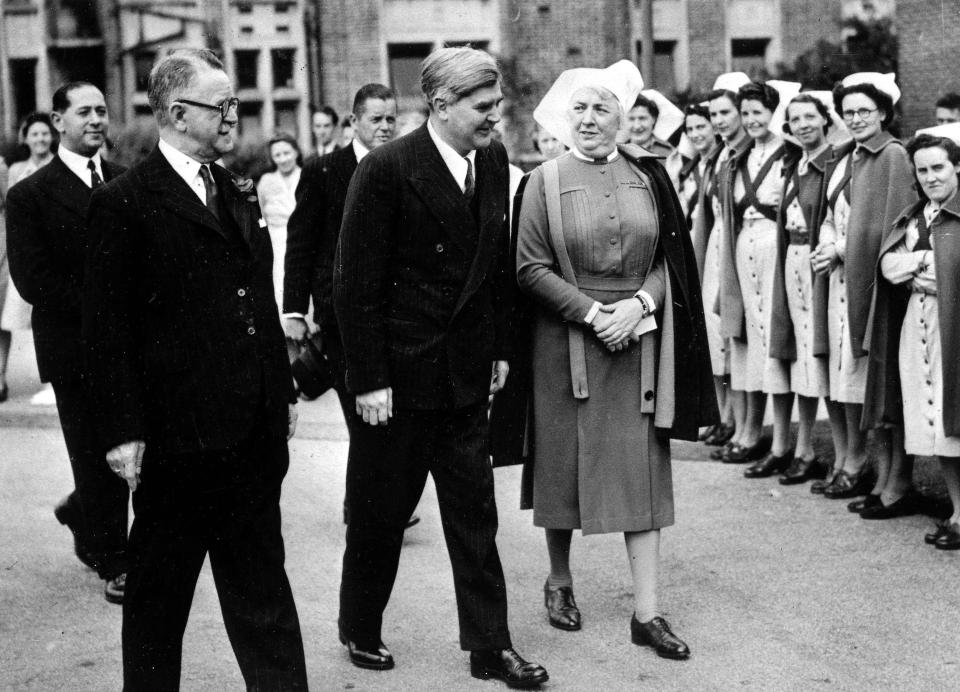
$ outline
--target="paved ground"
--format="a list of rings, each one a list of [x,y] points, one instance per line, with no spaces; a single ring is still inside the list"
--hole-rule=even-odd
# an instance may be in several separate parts
[[[521,653],[546,665],[552,675],[546,690],[732,690],[956,690],[960,664],[960,591],[956,587],[960,555],[935,551],[921,542],[932,521],[922,516],[887,522],[865,522],[847,513],[842,503],[814,497],[804,488],[781,489],[774,481],[745,481],[739,469],[698,461],[675,462],[677,525],[663,533],[662,603],[663,612],[694,651],[688,662],[670,662],[629,644],[631,597],[623,541],[618,535],[575,538],[573,556],[577,598],[584,615],[584,630],[570,634],[547,627],[540,593],[547,565],[541,534],[531,526],[530,514],[517,510],[519,474],[515,467],[496,471],[501,523],[499,543],[508,583],[513,637]],[[0,409],[0,690],[115,690],[120,688],[119,609],[103,601],[100,581],[73,558],[69,533],[55,522],[51,508],[71,487],[70,475],[54,413],[32,409],[24,400],[35,388],[23,350],[12,365],[11,385],[16,399]],[[421,504],[422,524],[409,531],[394,596],[386,615],[384,637],[398,661],[396,670],[376,674],[351,667],[336,639],[336,602],[344,535],[339,516],[347,445],[333,399],[327,398],[304,406],[301,434],[291,445],[292,461],[282,497],[289,572],[300,614],[313,690],[496,690],[503,685],[471,679],[465,655],[458,650],[453,588],[431,485]],[[203,570],[184,645],[183,690],[242,690],[242,682],[225,635],[209,570]],[[677,445],[676,458],[699,458],[696,447]]]

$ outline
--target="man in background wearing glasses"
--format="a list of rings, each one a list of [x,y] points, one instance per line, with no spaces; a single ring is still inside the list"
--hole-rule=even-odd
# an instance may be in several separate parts
[[[83,331],[101,431],[110,467],[134,489],[135,518],[130,537],[130,562],[123,606],[124,689],[178,689],[180,678],[182,640],[198,575],[208,553],[226,628],[248,690],[306,690],[305,662],[297,613],[285,571],[279,502],[282,482],[288,466],[287,440],[296,426],[295,397],[273,290],[271,246],[252,182],[240,179],[214,163],[233,148],[238,104],[222,64],[209,50],[186,50],[167,55],[151,70],[148,97],[161,131],[158,147],[142,162],[92,196],[89,217],[90,238],[83,298]]]

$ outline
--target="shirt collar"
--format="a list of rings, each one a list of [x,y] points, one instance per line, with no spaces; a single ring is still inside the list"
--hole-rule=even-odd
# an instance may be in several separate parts
[[[585,154],[575,147],[570,150],[576,159],[577,158],[584,161],[595,162],[603,160],[607,162],[612,162],[617,158],[619,154],[616,148],[608,155],[602,159],[597,159]]]
[[[476,149],[469,151],[465,156],[461,155],[440,137],[433,126],[432,121],[428,119],[427,124],[427,129],[432,141],[437,148],[449,171],[462,190],[464,188],[468,165],[465,159],[469,159],[476,177]]]
[[[101,157],[99,151],[92,157],[83,156],[68,149],[61,143],[58,149],[57,154],[64,164],[88,186],[92,185],[91,175],[88,166],[88,162],[92,160],[101,179],[104,180]]]
[[[161,152],[176,172],[188,185],[192,185],[199,173],[199,169],[203,164],[190,156],[182,152],[161,138],[158,145]]]
[[[355,156],[358,163],[371,151],[367,147],[356,138],[352,139],[352,145]]]

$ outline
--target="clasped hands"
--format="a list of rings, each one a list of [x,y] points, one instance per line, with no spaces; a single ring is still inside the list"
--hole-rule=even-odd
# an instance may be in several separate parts
[[[634,333],[641,320],[647,315],[646,304],[635,297],[631,297],[609,304],[601,305],[599,311],[594,317],[591,324],[596,335],[611,352],[618,351],[625,349],[631,341],[637,342],[639,338]]]
[[[829,273],[841,260],[837,249],[835,243],[831,242],[821,242],[811,254],[810,259],[811,266],[814,272],[820,275]]]

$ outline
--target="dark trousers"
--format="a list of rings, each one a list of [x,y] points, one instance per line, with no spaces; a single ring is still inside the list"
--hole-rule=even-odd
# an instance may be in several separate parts
[[[510,647],[504,578],[495,540],[498,523],[492,471],[488,458],[487,433],[487,406],[485,402],[461,409],[444,411],[396,411],[387,426],[370,426],[359,420],[351,436],[347,473],[347,496],[351,513],[346,540],[340,596],[340,627],[345,635],[362,647],[375,649],[380,639],[383,614],[395,580],[405,525],[420,498],[429,472],[433,476],[448,553],[452,564],[460,628],[460,644],[464,651]]]
[[[328,358],[335,378],[333,387],[337,395],[348,431],[349,437],[353,437],[357,425],[363,425],[362,418],[356,415],[356,397],[347,390],[345,381],[346,365],[339,330],[335,325],[321,325],[324,353]],[[343,502],[343,515],[344,523],[349,523],[350,510],[346,496]]]
[[[102,579],[111,579],[127,571],[128,484],[111,471],[105,457],[107,451],[97,440],[94,408],[84,385],[79,382],[53,382],[61,426],[75,482],[75,489],[68,499],[73,515],[79,518],[79,526],[70,527],[77,531],[81,545],[96,565]]]
[[[256,432],[243,444],[229,450],[172,455],[147,445],[139,486],[134,496],[135,517],[130,538],[130,564],[123,606],[123,634],[124,690],[178,690],[180,681],[182,642],[197,579],[208,552],[226,630],[249,690],[307,690],[303,645],[297,613],[285,571],[280,506],[281,483],[288,467],[287,441]]]

